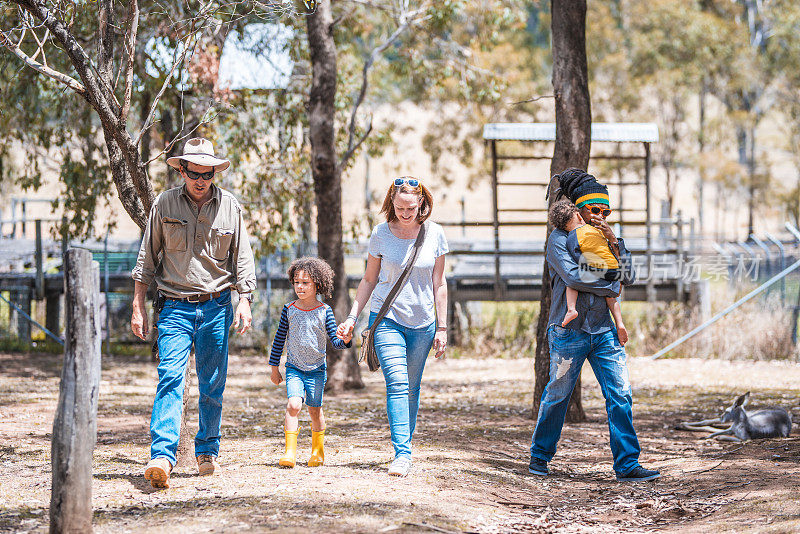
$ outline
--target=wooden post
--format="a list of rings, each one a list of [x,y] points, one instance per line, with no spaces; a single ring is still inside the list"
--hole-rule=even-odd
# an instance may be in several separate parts
[[[66,318],[64,363],[61,378],[59,400],[52,432],[52,482],[50,512],[50,533],[63,533],[92,532],[92,456],[96,440],[96,422],[100,376],[100,346],[101,340],[99,318],[99,266],[92,262],[91,252],[81,249],[70,249],[65,256],[65,310]]]
[[[58,336],[61,330],[60,325],[60,293],[54,291],[46,293],[46,315],[45,324],[46,328]]]
[[[35,286],[35,296],[36,300],[40,300],[44,299],[44,283],[43,260],[42,237],[42,221],[39,219],[35,219],[35,267],[36,271]]]
[[[32,312],[31,297],[31,289],[27,286],[21,286],[13,293],[15,304],[30,317]],[[27,318],[21,313],[15,312],[17,327],[17,334],[19,339],[26,343],[31,343],[31,324]]]
[[[676,300],[681,303],[685,303],[684,284],[683,271],[685,267],[685,259],[684,257],[685,247],[683,235],[683,228],[684,222],[682,218],[682,210],[677,210],[676,227],[676,239],[677,259],[676,263],[678,271],[676,282]]]
[[[652,245],[651,196],[651,160],[650,143],[644,143],[645,153],[645,177],[646,199],[646,211],[645,215],[646,229],[646,256],[647,270],[646,297],[648,304],[654,304],[656,295],[655,290],[655,281],[653,277],[653,265],[654,261],[653,254]],[[653,306],[648,306],[648,311],[652,310]]]
[[[504,290],[501,274],[501,262],[499,253],[500,249],[500,240],[499,231],[500,225],[499,218],[498,179],[498,171],[496,141],[492,139],[491,144],[492,172],[492,191],[493,213],[493,229],[494,239],[493,243],[494,249],[494,290],[495,300],[501,300]]]

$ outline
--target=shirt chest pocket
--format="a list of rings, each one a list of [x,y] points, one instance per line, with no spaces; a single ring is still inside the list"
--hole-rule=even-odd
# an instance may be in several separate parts
[[[187,221],[170,217],[162,217],[162,223],[164,238],[164,249],[170,251],[187,251],[187,233],[188,225]]]
[[[211,228],[210,232],[209,247],[209,253],[211,257],[219,261],[223,261],[228,257],[228,253],[230,249],[234,233],[234,229],[218,228]]]

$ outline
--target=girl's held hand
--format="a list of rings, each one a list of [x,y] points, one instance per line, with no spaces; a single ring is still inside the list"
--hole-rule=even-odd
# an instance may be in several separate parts
[[[272,368],[271,377],[271,381],[276,385],[280,385],[283,381],[283,377],[280,372],[278,367],[273,366]]]
[[[447,346],[447,333],[445,329],[436,331],[433,343],[433,349],[436,351],[435,356],[437,359],[444,356]]]
[[[351,338],[352,339],[355,322],[351,319],[347,319],[337,327],[337,337],[338,337],[348,343]]]

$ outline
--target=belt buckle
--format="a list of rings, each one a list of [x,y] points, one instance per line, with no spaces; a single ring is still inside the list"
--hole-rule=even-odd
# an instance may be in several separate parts
[[[194,296],[190,296],[186,298],[187,302],[192,303],[200,303],[200,295],[198,294]]]

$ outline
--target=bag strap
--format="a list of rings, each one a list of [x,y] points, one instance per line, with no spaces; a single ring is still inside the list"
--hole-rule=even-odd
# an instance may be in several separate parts
[[[424,222],[421,226],[414,244],[412,254],[400,276],[388,295],[372,324],[376,326],[382,321],[395,299],[400,290],[407,280],[411,270],[418,257],[424,241],[427,226]]]

